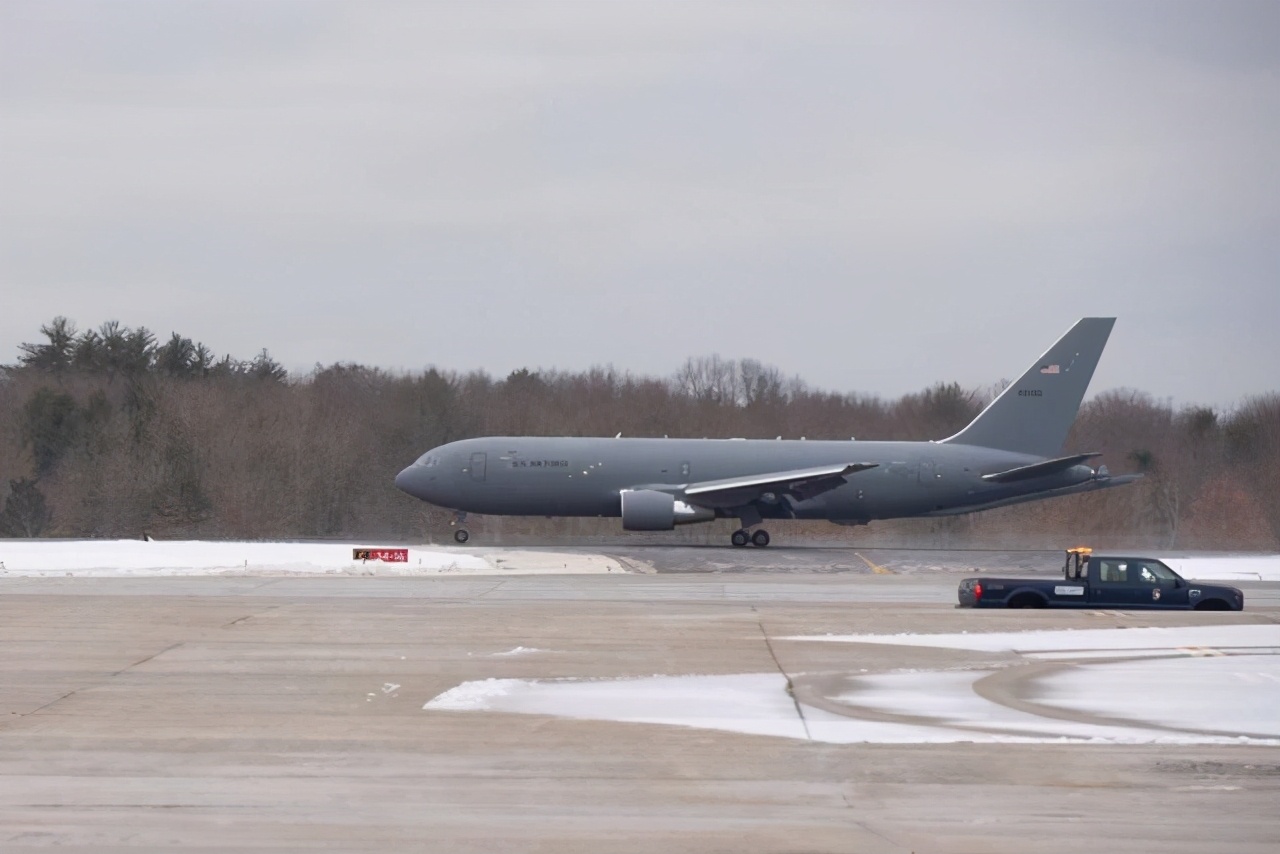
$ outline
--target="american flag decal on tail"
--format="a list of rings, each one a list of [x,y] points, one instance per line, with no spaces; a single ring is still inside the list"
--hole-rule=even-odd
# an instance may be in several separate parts
[[[1040,368],[1040,374],[1060,374],[1060,366],[1057,364],[1048,364],[1050,365],[1045,365]]]

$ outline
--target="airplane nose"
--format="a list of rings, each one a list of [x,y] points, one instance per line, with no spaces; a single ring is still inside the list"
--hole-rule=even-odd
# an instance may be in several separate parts
[[[398,489],[416,498],[423,500],[428,500],[429,483],[430,479],[422,466],[415,464],[407,467],[396,475],[395,484]]]

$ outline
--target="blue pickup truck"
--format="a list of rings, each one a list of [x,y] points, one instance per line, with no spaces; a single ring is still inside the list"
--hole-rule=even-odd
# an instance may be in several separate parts
[[[1232,611],[1243,611],[1243,592],[1235,587],[1207,584],[1184,579],[1162,562],[1151,558],[1094,555],[1089,547],[1067,549],[1062,579],[965,578],[959,585],[958,595],[960,607],[1021,608],[1039,608],[1102,607],[1120,609],[1182,609]]]

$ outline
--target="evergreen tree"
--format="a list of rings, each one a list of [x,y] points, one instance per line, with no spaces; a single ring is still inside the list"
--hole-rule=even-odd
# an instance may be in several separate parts
[[[77,338],[76,328],[66,317],[58,316],[51,323],[41,327],[41,333],[48,339],[48,343],[21,343],[20,348],[23,354],[19,358],[21,366],[57,373],[63,372],[71,366]]]

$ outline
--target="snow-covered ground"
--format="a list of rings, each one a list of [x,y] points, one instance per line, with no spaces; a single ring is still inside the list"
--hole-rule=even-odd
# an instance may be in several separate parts
[[[1009,652],[1032,658],[1102,658],[1133,655],[1179,654],[1201,648],[1232,652],[1238,647],[1280,655],[1280,625],[1207,625],[1187,627],[1139,627],[1123,629],[1039,630],[1003,633],[789,636],[782,640],[929,647],[987,652]]]
[[[982,663],[972,669],[914,670],[874,674],[850,673],[827,681],[841,687],[825,698],[826,710],[805,704],[805,686],[821,684],[792,673],[798,687],[793,701],[782,673],[664,676],[627,679],[490,679],[464,683],[430,700],[423,708],[430,711],[491,711],[694,727],[831,742],[922,743],[967,742],[1142,743],[1182,744],[1249,743],[1280,745],[1280,625],[1229,625],[1149,629],[1116,629],[985,634],[802,637],[788,640],[909,645],[989,652],[1016,652],[1028,658],[1050,658],[1069,650],[1074,663],[1047,671]],[[1020,680],[1016,696],[1033,696],[1035,701],[1001,700],[1000,692],[978,686],[1003,677]],[[850,648],[850,662],[856,664],[856,648]],[[1124,660],[1109,660],[1123,651]]]
[[[97,577],[178,575],[397,575],[502,573],[507,574],[554,573],[622,573],[628,571],[619,561],[601,554],[475,547],[457,548],[440,546],[410,547],[408,562],[355,561],[352,556],[354,548],[378,548],[384,545],[374,541],[355,543],[99,540],[0,540],[0,576],[93,576]],[[1280,555],[1168,558],[1164,560],[1184,577],[1207,580],[1280,580]]]
[[[359,561],[353,559],[353,549],[384,547],[378,542],[347,543],[97,540],[0,540],[0,576],[58,576],[91,577],[207,575],[381,575],[583,573],[626,572],[618,562],[602,555],[538,551],[455,549],[439,547],[409,547],[407,562]]]
[[[1194,557],[1180,558],[1162,558],[1162,561],[1185,578],[1204,580],[1280,580],[1280,555]]]

